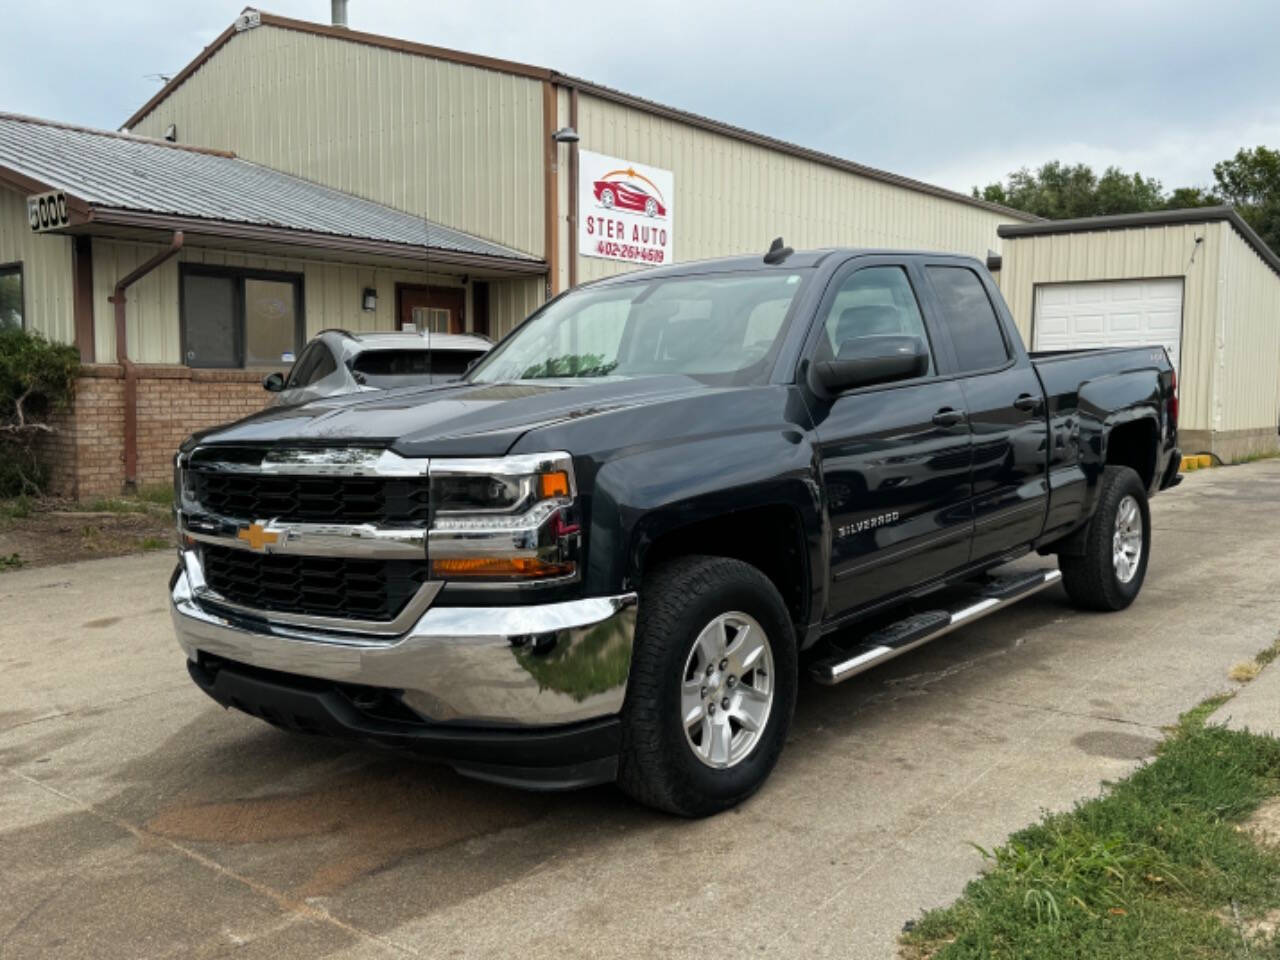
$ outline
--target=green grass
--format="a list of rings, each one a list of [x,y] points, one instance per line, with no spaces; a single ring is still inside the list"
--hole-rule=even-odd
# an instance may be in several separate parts
[[[98,513],[129,514],[151,513],[172,508],[172,491],[162,494],[159,488],[152,488],[134,495],[110,498],[100,498],[82,501],[71,505],[69,509],[75,512]]]
[[[19,497],[0,500],[0,521],[9,521],[28,517],[32,511],[33,501],[28,496],[19,496]]]
[[[99,498],[91,500],[79,501],[68,508],[74,512],[123,514],[134,513],[145,513],[150,512],[151,506],[143,502],[129,498]]]
[[[73,511],[125,514],[155,512],[158,508],[171,509],[173,502],[173,491],[171,486],[163,485],[140,487],[134,494],[119,497],[101,498],[81,502],[71,507]]]
[[[139,487],[135,495],[137,499],[150,504],[166,507],[172,507],[173,503],[174,493],[172,485],[163,484],[159,485]]]
[[[1275,660],[1277,656],[1280,656],[1280,636],[1269,646],[1258,653],[1255,657],[1255,662],[1261,667],[1265,667]]]
[[[160,550],[170,548],[171,544],[165,538],[153,536],[148,536],[142,538],[139,542],[139,549],[146,551]]]
[[[1172,731],[1157,758],[1098,798],[1082,803],[1069,813],[1049,814],[993,851],[981,851],[989,867],[952,906],[927,912],[901,940],[904,957],[961,960],[981,958],[1167,958],[1280,957],[1280,946],[1250,925],[1280,905],[1280,851],[1258,845],[1238,825],[1264,801],[1280,793],[1280,744],[1278,740],[1206,725],[1207,717],[1230,696],[1224,694],[1186,713]]]
[[[25,565],[25,562],[17,552],[7,555],[0,555],[0,573],[20,569]]]

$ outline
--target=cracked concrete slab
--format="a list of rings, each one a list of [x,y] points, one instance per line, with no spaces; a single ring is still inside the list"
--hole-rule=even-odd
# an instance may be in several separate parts
[[[1134,608],[1110,617],[1077,613],[1056,588],[835,688],[804,682],[790,743],[770,783],[740,810],[692,824],[639,809],[609,787],[562,795],[529,794],[466,780],[448,770],[378,751],[285,735],[247,717],[221,711],[190,684],[170,633],[164,593],[172,558],[156,554],[4,574],[0,590],[0,957],[446,957],[687,957],[748,952],[784,957],[891,958],[903,922],[958,895],[983,862],[974,844],[989,848],[1048,809],[1065,809],[1150,757],[1165,727],[1202,698],[1232,687],[1226,671],[1273,641],[1279,628],[1280,461],[1197,473],[1153,503],[1156,544],[1147,586]],[[1279,673],[1272,667],[1223,710],[1274,709]]]

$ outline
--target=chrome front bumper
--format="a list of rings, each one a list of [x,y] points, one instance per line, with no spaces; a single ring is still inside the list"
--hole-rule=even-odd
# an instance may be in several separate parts
[[[402,691],[401,702],[428,721],[482,726],[535,727],[569,724],[619,714],[623,704],[635,630],[636,594],[514,607],[430,607],[399,637],[329,632],[222,615],[200,603],[191,586],[198,573],[180,568],[172,588],[171,611],[178,642],[193,663],[201,652],[241,664],[310,678]]]

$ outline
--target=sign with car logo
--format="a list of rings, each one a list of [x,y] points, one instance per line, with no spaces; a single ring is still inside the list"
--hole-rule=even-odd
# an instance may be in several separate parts
[[[653,265],[671,263],[673,256],[673,226],[674,178],[671,171],[580,149],[578,156],[579,225],[578,250],[584,256]]]
[[[45,193],[27,196],[28,221],[33,232],[42,232],[68,226],[70,219],[65,194],[61,191],[51,191]]]

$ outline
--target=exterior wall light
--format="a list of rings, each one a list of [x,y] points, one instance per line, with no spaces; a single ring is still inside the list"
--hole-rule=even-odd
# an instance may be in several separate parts
[[[373,288],[364,288],[362,295],[362,307],[364,311],[372,312],[376,310],[377,304],[377,291]]]
[[[576,130],[572,127],[563,127],[551,134],[551,139],[557,143],[575,143],[580,140],[580,136]]]

